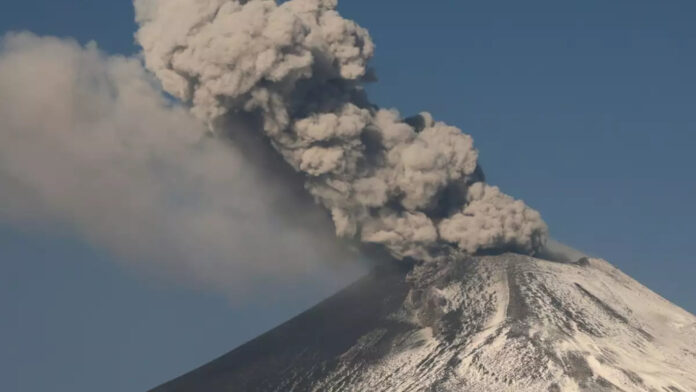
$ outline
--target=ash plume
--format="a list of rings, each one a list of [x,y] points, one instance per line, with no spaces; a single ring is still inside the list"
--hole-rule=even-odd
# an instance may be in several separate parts
[[[375,48],[368,31],[337,13],[337,0],[290,0],[279,4],[272,0],[134,0],[139,29],[135,37],[142,47],[146,66],[157,76],[168,93],[190,104],[192,112],[218,134],[235,133],[225,129],[225,123],[235,118],[253,117],[259,125],[259,131],[292,168],[304,176],[306,190],[330,212],[338,236],[385,246],[393,256],[426,261],[449,251],[470,253],[505,250],[534,253],[543,247],[548,231],[538,212],[484,182],[472,138],[457,128],[435,120],[427,112],[405,120],[396,110],[382,109],[370,103],[362,86],[375,78],[368,65]]]
[[[191,285],[217,289],[232,296],[262,292],[268,296],[267,286],[295,285],[311,277],[331,285],[333,269],[353,275],[362,267],[349,262],[358,257],[336,241],[327,215],[318,209],[300,185],[298,190],[288,186],[293,171],[270,170],[247,161],[242,149],[254,149],[251,143],[241,146],[205,136],[209,130],[184,107],[168,102],[139,59],[102,54],[95,45],[81,46],[72,41],[15,32],[0,40],[0,196],[0,222],[31,228],[55,224],[60,228],[66,228],[138,268]],[[244,131],[242,123],[227,123],[238,134]]]

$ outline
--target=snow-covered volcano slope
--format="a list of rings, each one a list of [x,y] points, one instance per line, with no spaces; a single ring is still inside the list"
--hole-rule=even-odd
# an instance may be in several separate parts
[[[563,264],[512,254],[480,256],[454,262],[417,267],[411,272],[395,269],[382,269],[298,317],[201,368],[153,390],[161,392],[293,391],[464,391],[472,392],[609,391],[696,392],[696,317],[665,300],[604,261],[597,259],[584,259],[572,264]]]

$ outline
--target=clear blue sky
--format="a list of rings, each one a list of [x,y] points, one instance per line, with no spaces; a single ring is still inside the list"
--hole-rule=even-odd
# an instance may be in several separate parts
[[[541,211],[557,239],[606,259],[657,292],[690,311],[696,313],[696,268],[693,255],[696,214],[696,72],[696,2],[683,0],[664,2],[633,0],[567,2],[530,0],[431,2],[400,0],[343,0],[340,10],[370,30],[379,48],[374,62],[381,81],[370,88],[373,100],[380,105],[398,107],[405,115],[425,110],[475,136],[489,180]],[[219,295],[175,287],[136,276],[78,238],[53,232],[27,232],[0,224],[0,390],[9,392],[50,391],[141,391],[217,356],[295,314],[329,293],[331,287],[309,287],[279,295],[284,301],[232,304]],[[83,42],[94,39],[107,52],[134,54],[132,11],[129,0],[26,0],[7,3],[0,14],[0,32],[15,30],[74,37]]]

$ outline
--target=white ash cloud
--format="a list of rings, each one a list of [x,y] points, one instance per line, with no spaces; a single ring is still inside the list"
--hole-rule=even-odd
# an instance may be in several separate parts
[[[582,263],[582,259],[594,258],[586,253],[564,244],[552,238],[549,238],[544,248],[540,250],[537,257],[548,260],[567,263]]]
[[[309,197],[306,202],[278,176],[274,176],[248,161],[239,149],[222,140],[204,136],[209,131],[187,109],[167,102],[138,59],[105,56],[92,45],[84,48],[71,41],[20,33],[5,36],[0,47],[0,221],[34,227],[55,223],[68,226],[94,243],[112,250],[121,258],[142,264],[144,268],[207,287],[214,286],[231,294],[241,291],[258,290],[273,284],[293,284],[320,270],[327,272],[333,262],[351,257],[330,232],[331,222]]]
[[[547,236],[547,227],[537,212],[483,182],[472,138],[457,128],[434,120],[427,112],[408,122],[397,111],[377,108],[366,97],[362,84],[373,79],[368,63],[376,48],[366,30],[337,14],[337,0],[290,0],[279,4],[271,0],[134,0],[139,28],[136,37],[142,47],[146,65],[160,80],[166,91],[190,105],[194,114],[219,131],[220,119],[250,114],[260,118],[262,132],[290,165],[305,176],[307,190],[331,213],[338,236],[384,245],[396,258],[412,257],[424,261],[439,253],[454,249],[471,253],[483,251],[512,250],[533,253],[541,248]]]

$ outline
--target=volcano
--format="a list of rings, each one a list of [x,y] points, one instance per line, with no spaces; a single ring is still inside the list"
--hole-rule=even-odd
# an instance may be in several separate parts
[[[409,268],[393,266],[383,267],[301,315],[202,367],[157,388],[151,392],[307,391],[421,391],[517,392],[608,391],[696,392],[696,317],[662,298],[603,260],[589,258],[563,263],[507,253],[487,256],[463,256],[439,263],[428,263]]]

